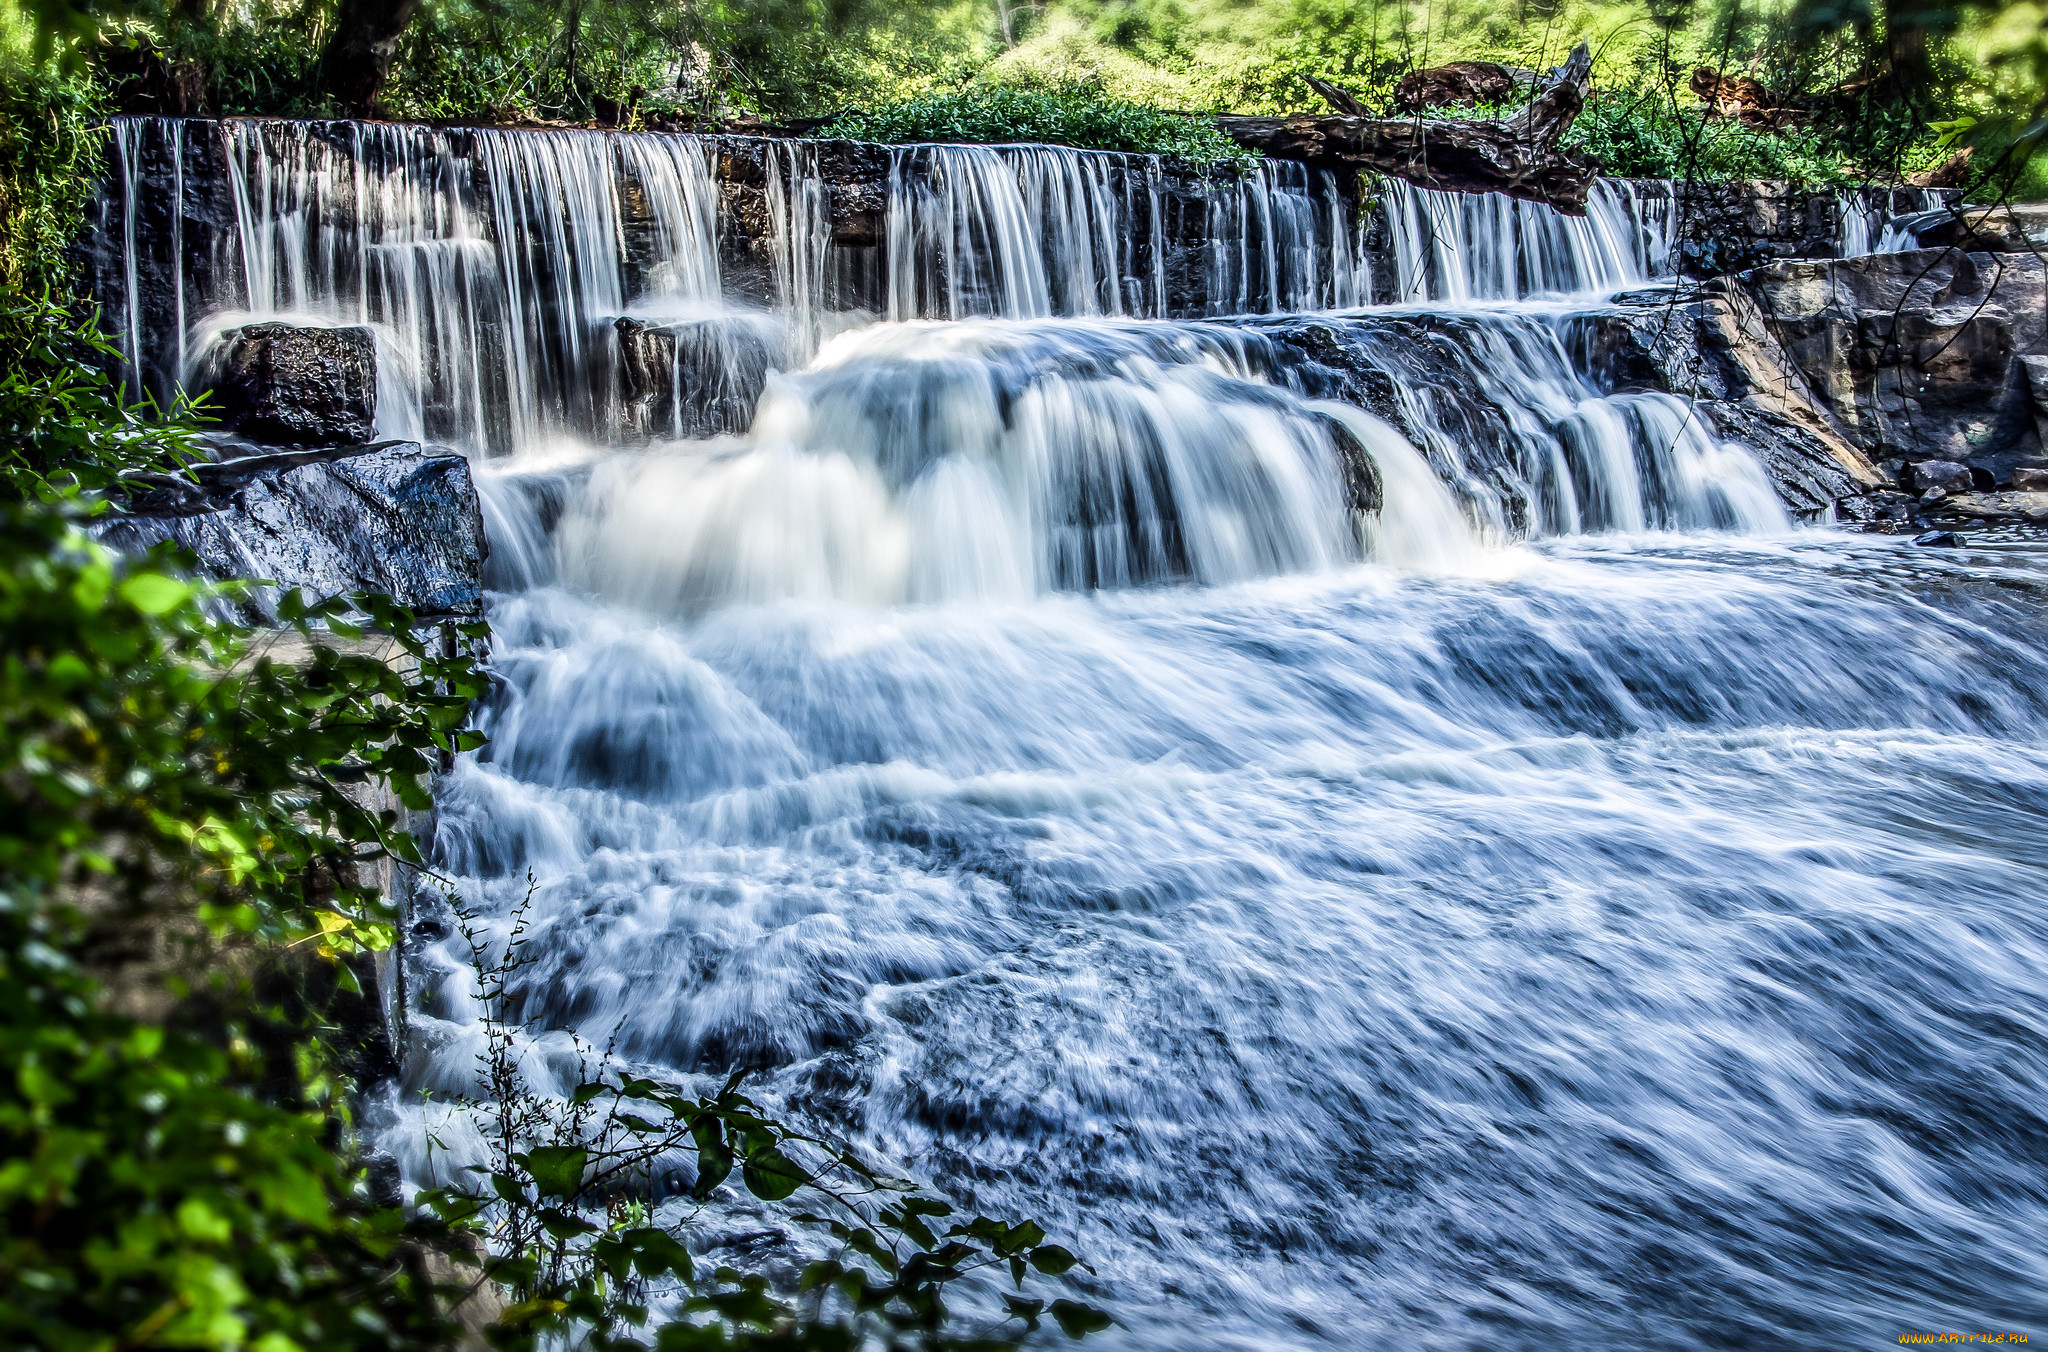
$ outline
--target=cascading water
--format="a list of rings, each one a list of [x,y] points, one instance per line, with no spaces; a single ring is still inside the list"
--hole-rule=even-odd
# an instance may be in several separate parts
[[[1391,235],[1396,266],[1394,299],[1405,302],[1515,299],[1529,296],[1621,290],[1666,274],[1678,215],[1668,188],[1603,179],[1594,184],[1584,217],[1568,217],[1545,206],[1499,195],[1440,192],[1389,179],[1380,186],[1381,207]]]
[[[1918,247],[1914,228],[1936,219],[1947,219],[1942,190],[1910,188],[1868,188],[1855,192],[1843,192],[1836,195],[1837,223],[1836,256],[1846,258],[1872,253],[1900,252]]]
[[[890,172],[889,315],[891,319],[1121,315],[1161,317],[1186,311],[1168,297],[1166,256],[1171,245],[1156,159],[1077,152],[1037,146],[932,146],[896,151]],[[1244,171],[1221,170],[1206,187],[1199,247],[1207,289],[1202,312],[1214,315],[1346,308],[1370,301],[1372,286],[1350,211],[1334,175],[1296,165],[1260,165]]]
[[[1382,195],[1407,305],[1305,315],[1367,299],[1348,207],[1295,170],[1233,178],[1196,199],[1171,199],[1143,160],[1019,148],[898,150],[874,242],[842,249],[815,148],[776,145],[758,161],[770,259],[746,318],[760,370],[728,390],[707,377],[737,267],[713,164],[690,138],[235,125],[245,229],[179,288],[179,326],[262,305],[367,320],[418,361],[418,415],[431,436],[518,453],[477,467],[491,538],[493,692],[477,715],[490,740],[441,780],[432,859],[494,942],[527,925],[510,997],[534,1085],[566,1089],[582,1037],[639,1071],[714,1085],[739,1064],[775,1113],[844,1137],[981,1213],[1039,1216],[1094,1265],[1087,1292],[1123,1321],[1107,1343],[1144,1349],[1890,1346],[1903,1332],[2034,1328],[2048,1315],[2043,1257],[2048,869],[2048,553],[2020,543],[1943,559],[1895,542],[1792,530],[1759,464],[1673,396],[1602,389],[1580,353],[1596,294],[1657,276],[1669,239],[1659,208],[1603,187],[1587,220],[1391,187]],[[408,937],[414,1040],[405,1083],[368,1116],[415,1183],[446,1179],[475,1145],[450,1097],[479,1092],[467,947],[422,895]],[[140,314],[158,222],[114,214],[137,365],[169,353],[162,316]],[[712,1261],[808,1242],[774,1211],[694,1233]],[[140,176],[197,128],[123,123],[119,162]],[[669,364],[655,393],[620,399],[609,361]]]
[[[120,233],[124,274],[111,296],[130,366],[160,401],[198,382],[219,333],[255,318],[374,327],[383,382],[381,433],[500,453],[573,437],[603,441],[663,427],[631,409],[656,357],[668,364],[666,385],[723,381],[749,404],[765,369],[803,363],[832,331],[876,317],[1166,315],[1169,255],[1193,253],[1208,289],[1201,313],[1301,311],[1361,304],[1372,289],[1348,202],[1331,175],[1293,166],[1222,172],[1196,189],[1199,224],[1170,220],[1160,160],[1030,147],[913,147],[892,153],[882,287],[866,310],[863,279],[844,275],[814,146],[752,141],[762,158],[765,232],[745,247],[765,256],[774,337],[759,306],[738,302],[720,242],[734,227],[714,172],[719,143],[709,138],[647,134],[441,129],[405,125],[119,118],[115,126],[115,182],[103,209]],[[227,202],[190,202],[184,166],[218,137]],[[160,290],[140,284],[137,219],[154,210],[168,227],[154,246],[170,276]],[[209,212],[229,218],[200,267],[187,256],[184,224]],[[685,392],[672,388],[666,429],[685,432]],[[168,164],[173,197],[166,207],[148,200]]]

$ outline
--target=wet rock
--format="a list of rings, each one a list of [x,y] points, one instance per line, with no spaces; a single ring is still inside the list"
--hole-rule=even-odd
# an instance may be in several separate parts
[[[2008,253],[2029,251],[2033,246],[2021,221],[2013,212],[2003,207],[1991,208],[1964,207],[1957,211],[1942,213],[1914,230],[1915,240],[1921,248],[1958,248],[1975,253]]]
[[[1767,265],[1780,260],[1831,258],[1839,253],[1845,193],[1774,180],[1675,182],[1664,180],[1632,180],[1638,195],[1650,200],[1668,196],[1673,204],[1675,266],[1681,275],[1699,280]],[[1923,211],[1941,195],[1906,189],[1864,188],[1847,195],[1849,209],[1896,214]]]
[[[691,437],[743,432],[749,427],[769,370],[784,360],[782,330],[765,316],[741,313],[688,320],[657,322],[628,317],[616,321],[622,357],[625,425],[645,436]]]
[[[1752,298],[1799,379],[1863,453],[1873,459],[1947,460],[1987,471],[1995,482],[2008,480],[2015,465],[2040,459],[2041,356],[2048,353],[2048,277],[2039,258],[2025,254],[1979,254],[1932,250],[1873,255],[1841,260],[1775,264],[1747,274],[1731,283]]]
[[[1967,466],[1947,461],[1923,461],[1911,466],[1912,484],[1926,494],[1932,494],[1935,499],[1957,492],[1969,492],[1975,487],[1972,475]]]
[[[1955,531],[1929,531],[1915,538],[1913,543],[1918,546],[1926,547],[1955,548],[1964,546],[1966,540]]]
[[[2032,524],[2048,524],[2048,492],[2009,491],[2005,492],[1954,494],[1940,500],[1934,514],[1943,517],[1959,517],[1990,522],[1997,521],[2022,521]]]
[[[368,327],[314,328],[272,322],[249,325],[223,335],[211,361],[211,383],[223,427],[255,442],[278,445],[327,446],[363,443],[374,433],[377,361],[374,337]]]
[[[1795,366],[1780,347],[1763,313],[1745,290],[1724,278],[1676,295],[1649,293],[1619,297],[1614,309],[1581,315],[1574,337],[1589,373],[1610,389],[1657,389],[1683,397],[1720,437],[1749,446],[1768,470],[1789,510],[1806,519],[1865,518],[1882,515],[1892,478],[1859,449],[1827,408],[1814,399]]]
[[[104,543],[127,553],[173,539],[195,555],[203,572],[214,578],[265,582],[234,607],[237,617],[257,624],[274,618],[277,589],[299,587],[321,597],[364,591],[386,594],[428,616],[473,616],[481,613],[481,573],[486,548],[479,502],[465,458],[427,452],[414,443],[396,442],[251,457],[195,467],[196,483],[168,476],[136,476],[123,514],[109,517],[97,530]]]
[[[2017,491],[2031,493],[2048,493],[2048,469],[2032,467],[2018,468],[2013,472],[2011,483],[2012,488]]]

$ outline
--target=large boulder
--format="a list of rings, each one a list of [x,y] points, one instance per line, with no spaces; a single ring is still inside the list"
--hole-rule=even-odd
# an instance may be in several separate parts
[[[1648,292],[1619,297],[1614,308],[1581,316],[1579,346],[1595,379],[1610,389],[1658,389],[1690,400],[1692,409],[1721,437],[1748,446],[1765,466],[1789,509],[1804,519],[1859,518],[1873,514],[1873,498],[1893,487],[1885,474],[1855,444],[1828,410],[1816,401],[1748,292],[1722,278],[1677,294]]]
[[[255,443],[291,446],[330,446],[365,442],[373,435],[376,415],[377,357],[374,336],[367,327],[320,328],[268,322],[248,325],[224,334],[213,356],[210,382],[224,427]]]
[[[1942,459],[1984,470],[1998,483],[2007,483],[2017,467],[2043,463],[2034,359],[2048,353],[2048,272],[2037,255],[1930,250],[1773,265],[1744,274],[1734,285],[1753,300],[1783,353],[1814,398],[1871,460],[1911,463]]]
[[[482,613],[481,577],[486,548],[480,505],[467,461],[459,456],[426,452],[410,442],[256,456],[194,467],[195,481],[173,476],[135,476],[123,511],[106,519],[97,532],[110,547],[136,553],[170,539],[195,554],[204,573],[216,578],[263,582],[234,607],[238,618],[259,624],[273,618],[279,588],[303,588],[320,597],[364,591],[386,594],[426,616],[470,617]]]

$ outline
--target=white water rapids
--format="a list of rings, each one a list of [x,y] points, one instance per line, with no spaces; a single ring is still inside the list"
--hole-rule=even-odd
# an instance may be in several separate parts
[[[1406,305],[1367,309],[1355,230],[1319,184],[1274,175],[1217,189],[1178,248],[1216,305],[1179,319],[1160,257],[1124,244],[1171,201],[1145,171],[1063,151],[898,150],[878,261],[893,321],[844,311],[818,180],[800,147],[774,161],[771,299],[731,303],[709,151],[688,139],[366,128],[320,138],[252,125],[231,131],[248,202],[239,249],[283,290],[193,268],[175,353],[136,304],[135,364],[191,362],[216,311],[309,313],[378,325],[386,350],[415,355],[408,417],[474,456],[490,530],[494,691],[477,716],[490,740],[441,782],[432,858],[501,941],[531,888],[526,957],[511,993],[532,1075],[565,1086],[579,1037],[646,1071],[714,1085],[740,1064],[775,1110],[913,1174],[969,1211],[1038,1218],[1096,1269],[1077,1285],[1121,1321],[1103,1345],[1148,1349],[1876,1347],[1917,1331],[2048,1331],[2048,756],[2048,550],[2019,542],[1952,552],[1792,526],[1764,470],[1671,395],[1606,391],[1573,360],[1575,323],[1606,291],[1651,281],[1669,244],[1657,206],[1608,192],[1585,222],[1410,192],[1382,202]],[[692,306],[746,319],[769,373],[742,430],[697,438],[632,434],[616,416],[613,322]],[[479,1034],[462,940],[423,902],[409,939],[415,1039],[406,1080],[370,1116],[416,1182],[448,1169],[465,1144],[446,1097],[474,1090]],[[771,1212],[698,1235],[712,1257],[770,1261],[802,1228]],[[125,125],[130,164],[166,130]]]

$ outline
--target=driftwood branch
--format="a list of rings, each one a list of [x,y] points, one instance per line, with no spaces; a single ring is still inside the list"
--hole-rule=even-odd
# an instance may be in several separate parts
[[[1582,215],[1599,166],[1591,159],[1560,150],[1557,145],[1583,107],[1590,82],[1591,55],[1582,42],[1527,107],[1503,120],[1403,118],[1389,119],[1349,115],[1270,117],[1223,116],[1216,119],[1218,127],[1240,144],[1267,155],[1331,168],[1373,170],[1430,188],[1475,192],[1495,192],[1547,203],[1568,214]]]

